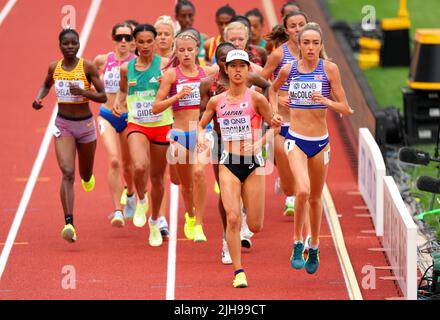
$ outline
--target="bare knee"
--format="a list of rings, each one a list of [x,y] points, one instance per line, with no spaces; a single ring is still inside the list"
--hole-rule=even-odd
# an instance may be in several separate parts
[[[301,203],[305,203],[305,202],[309,201],[310,195],[310,189],[305,187],[299,187],[296,193],[296,200],[294,201],[297,201]]]
[[[75,171],[74,167],[68,166],[61,166],[61,168],[63,180],[73,183],[75,179]]]
[[[198,168],[194,170],[193,174],[194,184],[201,185],[199,184],[204,184],[206,181],[205,170],[202,169],[202,168]]]
[[[115,171],[120,169],[120,161],[117,157],[113,157],[110,159],[109,166],[111,170],[115,170]]]
[[[316,208],[322,206],[322,201],[320,197],[310,197],[309,199],[309,203],[311,207],[312,208]]]
[[[155,188],[159,188],[163,189],[164,187],[164,180],[162,175],[152,175],[151,178],[151,183],[154,187]]]
[[[141,163],[139,162],[134,164],[134,172],[135,176],[142,176],[146,174],[147,170],[147,165],[145,163]]]
[[[227,226],[232,229],[239,230],[240,230],[241,226],[241,213],[237,211],[233,210],[229,210],[231,211],[227,211]]]
[[[248,223],[248,227],[250,231],[254,233],[258,233],[262,231],[263,227],[263,222],[255,222],[253,223]]]

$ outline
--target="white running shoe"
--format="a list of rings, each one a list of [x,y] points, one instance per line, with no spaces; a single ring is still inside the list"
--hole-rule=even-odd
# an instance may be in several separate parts
[[[252,238],[253,234],[249,229],[246,220],[246,212],[244,207],[242,207],[242,213],[241,211],[242,217],[242,223],[240,233],[241,243],[242,247],[247,248],[249,248],[248,249],[252,247],[251,236]]]
[[[124,227],[125,224],[124,217],[123,213],[119,210],[116,210],[112,215],[111,224],[113,227],[117,227],[119,228]]]
[[[160,216],[158,219],[158,223],[161,235],[164,241],[169,239],[169,233],[168,224],[166,219],[164,216]]]
[[[222,264],[228,265],[232,264],[232,260],[230,255],[227,243],[225,239],[223,239],[222,242],[222,249],[221,258]]]
[[[126,203],[124,209],[124,214],[125,218],[130,220],[133,219],[136,207],[136,197],[134,193],[133,193],[131,197],[126,196]]]

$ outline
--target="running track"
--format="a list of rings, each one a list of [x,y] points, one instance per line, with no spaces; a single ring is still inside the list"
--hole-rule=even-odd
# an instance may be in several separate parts
[[[104,149],[99,141],[95,163],[96,188],[91,194],[83,193],[78,175],[75,185],[75,223],[78,234],[77,244],[67,244],[59,235],[64,222],[58,193],[60,177],[52,142],[49,149],[28,205],[0,282],[0,299],[166,299],[168,252],[167,242],[160,248],[148,247],[147,228],[137,229],[129,222],[124,229],[112,229],[107,218],[112,209],[106,178],[107,163]],[[283,199],[272,192],[275,173],[267,178],[265,222],[263,232],[253,237],[254,246],[249,252],[244,251],[243,262],[248,274],[249,288],[245,291],[232,289],[232,267],[220,263],[221,229],[216,196],[213,191],[213,176],[211,168],[207,168],[209,192],[205,227],[208,243],[198,244],[183,239],[183,200],[179,199],[176,264],[174,299],[349,299],[340,265],[326,219],[323,218],[321,244],[321,267],[315,276],[292,270],[289,263],[293,222],[282,215]],[[0,178],[3,184],[0,200],[0,247],[2,251],[46,129],[55,101],[53,91],[44,101],[45,108],[37,112],[30,106],[46,73],[49,62],[60,58],[57,38],[62,18],[61,9],[64,2],[44,0],[39,1],[21,0],[14,7],[0,27],[0,38],[11,53],[0,58],[0,69],[5,76],[0,91],[3,102],[3,124],[0,130],[2,153]],[[332,139],[332,159],[328,182],[338,212],[344,216],[341,222],[347,246],[359,284],[362,280],[361,266],[369,263],[378,266],[387,264],[382,254],[368,254],[367,248],[381,246],[376,237],[369,235],[359,238],[359,231],[372,229],[370,219],[356,220],[352,211],[360,197],[347,198],[345,192],[356,189],[356,177],[352,172],[334,117],[329,117]],[[124,6],[118,5],[119,1],[104,0],[101,4],[83,56],[91,60],[96,54],[111,51],[110,30],[114,23],[129,18],[151,23],[161,14],[174,15],[174,0],[160,1],[160,7],[152,5],[150,1],[124,0]],[[202,1],[194,1],[197,7],[195,27],[210,35],[216,34],[214,12],[226,1],[210,0],[210,6],[202,5]],[[377,284],[378,290],[361,290],[364,298],[381,299],[398,295],[392,281]],[[81,32],[91,1],[72,0],[68,3],[75,7],[77,29]],[[62,289],[63,270],[67,266],[74,267],[76,274],[76,290]],[[230,4],[241,14],[257,5],[264,13],[261,1],[248,4],[242,1],[230,0]],[[273,0],[278,18],[282,1]],[[92,109],[97,113],[98,105],[93,103]],[[0,0],[1,9],[7,1]]]

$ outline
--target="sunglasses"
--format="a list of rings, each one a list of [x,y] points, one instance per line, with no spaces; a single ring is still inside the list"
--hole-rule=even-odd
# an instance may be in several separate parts
[[[113,40],[118,41],[116,42],[120,42],[124,39],[128,42],[133,40],[133,36],[129,34],[118,34],[113,36]]]

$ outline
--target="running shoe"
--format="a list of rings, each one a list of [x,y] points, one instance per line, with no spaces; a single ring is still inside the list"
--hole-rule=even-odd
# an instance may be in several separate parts
[[[295,196],[289,196],[291,197],[286,197],[285,204],[284,216],[294,216]]]
[[[246,220],[246,212],[244,207],[242,207],[242,223],[240,232],[241,246],[248,249],[252,247],[252,243],[251,238],[253,235],[253,234],[249,229]]]
[[[221,258],[222,264],[228,265],[232,264],[232,260],[229,251],[228,246],[226,240],[223,239],[222,242],[222,249]]]
[[[216,180],[214,186],[214,191],[216,194],[220,194],[220,189],[218,184]]]
[[[124,209],[124,214],[125,218],[130,220],[133,219],[134,213],[135,213],[136,203],[136,198],[134,194],[130,197],[126,197],[126,203]]]
[[[309,274],[314,274],[317,270],[319,266],[319,250],[318,248],[314,249],[315,248],[309,248],[308,257],[306,262],[305,265],[306,272]]]
[[[244,272],[239,272],[241,273],[236,274],[233,281],[233,287],[236,288],[245,288],[248,286],[246,276]]]
[[[307,235],[305,240],[305,244],[303,245],[305,245],[304,252],[308,252],[308,251],[310,247],[311,236],[309,235]]]
[[[124,227],[125,223],[123,214],[120,210],[116,210],[112,215],[111,225],[114,227]]]
[[[207,240],[207,239],[203,231],[203,229],[202,225],[195,225],[194,230],[194,242],[206,242]]]
[[[166,219],[164,216],[160,216],[158,219],[158,222],[161,235],[164,241],[168,240],[170,235],[169,236],[168,224]]]
[[[67,241],[72,243],[76,241],[76,232],[74,226],[71,224],[66,224],[63,229],[61,233],[63,239]]]
[[[88,182],[87,182],[82,179],[81,180],[83,188],[85,191],[86,192],[90,192],[94,189],[95,183],[95,178],[93,174]]]
[[[189,217],[188,211],[187,213],[186,211],[185,216],[184,233],[186,238],[189,240],[194,240],[194,234],[195,216],[193,217]]]
[[[146,198],[146,203],[142,204],[139,200],[136,207],[136,209],[133,220],[133,224],[137,227],[143,227],[146,223],[147,219],[146,215],[148,211],[148,198]]]
[[[301,242],[297,242],[294,246],[293,252],[290,260],[292,269],[293,268],[299,270],[303,268],[304,268],[305,263],[304,256],[304,244]]]
[[[149,245],[153,247],[157,247],[162,245],[163,241],[158,222],[154,223],[151,222],[151,217],[149,220],[149,228],[150,232],[149,237]]]
[[[124,189],[121,195],[120,200],[120,204],[122,205],[126,205],[127,197],[127,187],[124,187]]]

